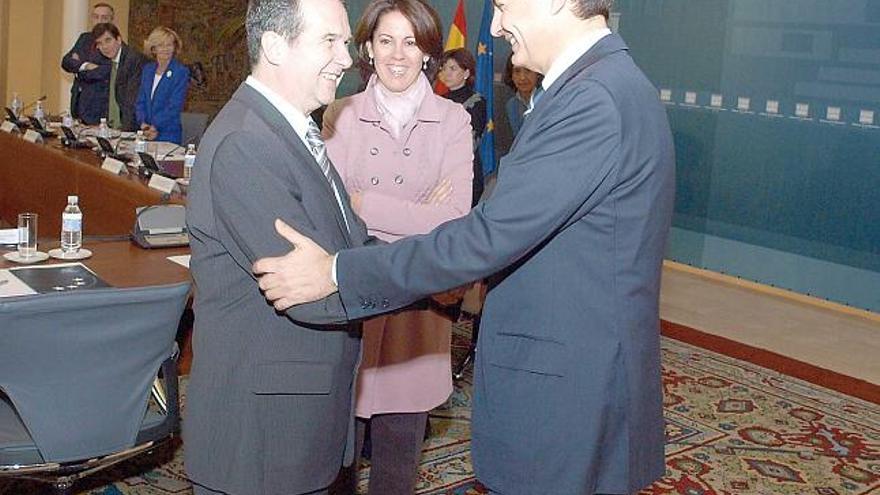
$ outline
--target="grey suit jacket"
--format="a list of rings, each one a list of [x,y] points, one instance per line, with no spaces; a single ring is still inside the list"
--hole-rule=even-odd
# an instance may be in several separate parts
[[[285,254],[291,245],[274,231],[274,218],[281,218],[331,251],[361,245],[368,239],[364,225],[348,207],[348,197],[341,191],[352,232],[348,233],[330,186],[312,156],[281,114],[258,92],[244,83],[220,112],[203,137],[188,197],[187,220],[192,240],[192,272],[195,283],[194,357],[183,429],[186,446],[186,468],[192,479],[210,488],[234,494],[290,494],[318,490],[331,483],[344,460],[353,459],[352,395],[360,348],[359,325],[323,326],[344,316],[338,295],[279,314],[264,299],[250,268],[257,258]]]
[[[465,217],[444,224],[427,235],[411,237],[383,247],[344,250],[338,255],[337,270],[341,296],[349,317],[356,318],[399,307],[420,296],[482,278],[506,268],[486,298],[477,353],[473,418],[473,457],[478,479],[501,494],[556,494],[633,493],[664,473],[664,431],[661,394],[658,301],[662,260],[672,212],[674,184],[674,149],[665,111],[655,89],[632,61],[620,36],[606,36],[553,83],[525,121],[508,155],[501,160],[495,193]]]

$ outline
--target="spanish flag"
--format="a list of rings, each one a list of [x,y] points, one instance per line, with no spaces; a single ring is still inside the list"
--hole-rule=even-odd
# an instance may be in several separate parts
[[[464,4],[464,0],[459,0],[454,18],[445,44],[444,51],[447,51],[458,48],[464,48],[466,45],[466,38],[467,28]],[[448,88],[438,79],[435,84],[435,93],[442,95],[448,92]]]

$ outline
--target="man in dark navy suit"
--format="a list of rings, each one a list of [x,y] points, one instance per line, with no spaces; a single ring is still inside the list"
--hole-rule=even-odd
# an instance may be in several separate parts
[[[70,112],[73,117],[82,119],[80,108],[80,101],[86,108],[86,113],[91,121],[95,112],[89,110],[90,104],[102,98],[107,98],[106,88],[99,85],[84,82],[80,75],[86,72],[97,68],[101,55],[95,46],[94,39],[90,30],[80,34],[74,45],[62,59],[62,69],[74,75],[74,80],[71,90]],[[92,27],[101,23],[113,23],[115,12],[111,5],[102,2],[94,4],[90,17]]]
[[[135,113],[143,66],[146,60],[142,54],[124,43],[117,27],[111,23],[100,23],[93,28],[92,33],[96,47],[102,56],[97,68],[85,72],[82,77],[90,83],[107,87],[104,99],[95,101],[94,106],[90,105],[89,111],[95,111],[96,121],[105,116],[110,127],[127,131],[134,131],[139,128]],[[96,123],[91,119],[87,120],[83,114],[82,120],[87,123]]]
[[[624,41],[606,27],[612,0],[495,0],[492,34],[510,41],[514,64],[544,74],[541,98],[533,97],[533,106],[508,155],[502,158],[494,193],[464,217],[441,225],[429,234],[410,237],[385,246],[344,249],[331,257],[310,240],[279,222],[278,229],[296,248],[286,256],[259,260],[254,267],[266,296],[279,309],[338,293],[349,318],[362,318],[401,307],[429,293],[439,292],[505,270],[486,296],[474,375],[473,460],[477,478],[494,493],[509,495],[565,495],[632,494],[664,474],[664,432],[660,370],[659,295],[662,261],[672,214],[674,183],[673,141],[665,112],[656,90],[632,60]]]

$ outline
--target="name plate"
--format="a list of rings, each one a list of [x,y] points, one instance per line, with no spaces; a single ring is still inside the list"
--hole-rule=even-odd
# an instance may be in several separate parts
[[[16,245],[19,241],[19,228],[11,228],[9,229],[0,229],[0,245]]]
[[[18,129],[16,125],[10,121],[7,120],[0,124],[0,131],[6,132],[9,133],[18,132]]]
[[[34,143],[43,143],[43,139],[41,135],[37,132],[29,128],[25,133],[23,137],[26,141]]]
[[[154,173],[151,177],[149,182],[148,187],[158,190],[166,194],[170,194],[176,189],[177,185],[176,181],[172,179]]]
[[[125,163],[119,160],[115,159],[111,157],[106,157],[103,162],[101,168],[112,173],[116,175],[120,175],[126,171]]]

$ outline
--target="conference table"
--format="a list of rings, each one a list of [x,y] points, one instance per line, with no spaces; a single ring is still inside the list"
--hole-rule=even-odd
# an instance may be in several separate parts
[[[135,218],[135,207],[168,203],[184,204],[186,194],[178,192],[168,195],[148,187],[146,181],[135,174],[117,175],[101,169],[102,160],[90,149],[65,149],[57,139],[50,138],[44,143],[33,143],[11,134],[0,132],[0,222],[5,227],[15,227],[19,212],[38,212],[38,250],[45,252],[59,245],[61,214],[68,195],[77,194],[84,213],[84,237],[83,246],[94,253],[92,257],[81,262],[113,287],[132,287],[189,281],[190,277],[187,268],[167,260],[169,256],[190,254],[188,248],[141,249],[127,239]],[[28,266],[15,264],[0,257],[0,269]],[[15,250],[15,246],[0,246],[0,254]],[[51,259],[38,265],[68,262]]]
[[[81,263],[110,285],[119,288],[169,284],[189,281],[190,277],[188,269],[167,259],[169,256],[189,255],[189,248],[169,248],[146,250],[126,240],[87,242],[82,246],[92,251],[94,256],[80,261],[50,259],[34,265],[25,265],[14,263],[0,257],[0,269],[11,269],[29,266],[44,266],[61,263]],[[39,243],[39,250],[44,252],[59,246],[57,241]],[[0,247],[0,254],[16,250],[12,247]]]
[[[38,214],[38,238],[60,238],[61,214],[67,203],[67,195],[78,195],[84,218],[84,236],[118,236],[127,234],[133,225],[136,207],[168,203],[185,204],[185,193],[177,192],[168,195],[147,186],[147,181],[136,174],[116,175],[101,169],[102,160],[92,151],[87,149],[65,149],[57,138],[48,138],[44,144],[30,142],[12,134],[0,132],[0,218],[8,225],[16,225],[18,212],[33,212]]]

